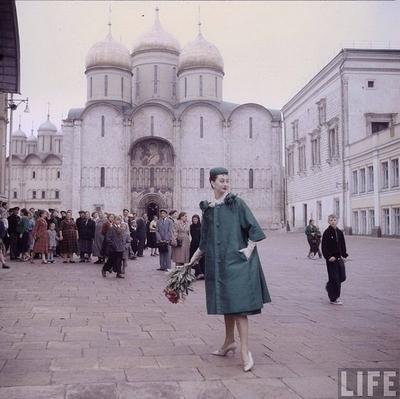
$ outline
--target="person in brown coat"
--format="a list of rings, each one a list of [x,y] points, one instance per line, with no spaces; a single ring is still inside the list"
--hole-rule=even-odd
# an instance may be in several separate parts
[[[182,265],[188,262],[190,258],[190,226],[188,220],[187,214],[185,212],[181,212],[178,216],[178,218],[174,225],[173,232],[173,237],[171,242],[172,248],[172,259],[176,264],[176,266]]]
[[[48,244],[47,223],[46,219],[47,215],[47,211],[43,210],[38,210],[38,217],[35,224],[33,231],[34,244],[33,248],[32,255],[30,262],[34,264],[34,258],[36,253],[40,253],[42,257],[42,263],[47,264],[46,255],[48,252]]]

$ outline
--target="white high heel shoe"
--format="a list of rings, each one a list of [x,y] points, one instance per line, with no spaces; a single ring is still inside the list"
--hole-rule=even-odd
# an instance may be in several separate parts
[[[231,344],[224,348],[219,349],[213,352],[212,351],[212,355],[219,356],[225,356],[230,352],[234,353],[236,351],[237,347],[237,346],[236,342],[231,343]]]
[[[248,361],[244,363],[243,371],[246,372],[250,371],[254,366],[254,361],[251,352],[248,352]]]

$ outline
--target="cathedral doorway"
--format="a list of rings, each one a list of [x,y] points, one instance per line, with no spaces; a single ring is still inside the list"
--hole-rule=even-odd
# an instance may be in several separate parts
[[[167,140],[161,138],[151,137],[147,137],[134,142],[130,151],[130,174],[131,208],[140,212],[152,213],[157,212],[162,207],[172,210],[173,204],[174,182],[175,173],[174,154],[172,146]],[[150,208],[149,196],[154,199]]]
[[[157,203],[153,202],[152,202],[147,205],[147,210],[146,212],[148,216],[149,221],[151,221],[152,220],[154,216],[159,216],[159,207]]]

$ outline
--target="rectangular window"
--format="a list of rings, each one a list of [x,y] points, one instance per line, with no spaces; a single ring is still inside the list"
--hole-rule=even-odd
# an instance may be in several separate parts
[[[382,233],[385,235],[389,235],[390,233],[390,209],[388,208],[384,208],[382,209],[383,221],[383,229]]]
[[[369,192],[374,191],[374,171],[373,166],[368,166],[368,190]]]
[[[36,177],[36,172],[34,171],[32,171],[32,179],[35,179]]]
[[[253,138],[253,118],[251,117],[249,117],[249,138]]]
[[[42,191],[41,194],[41,198],[44,199],[45,199],[45,191]]]
[[[366,190],[366,177],[365,168],[361,168],[363,169],[360,169],[359,174],[360,182],[359,180],[360,186],[359,191],[360,193],[364,193]]]
[[[368,88],[374,88],[374,81],[372,80],[368,80],[367,85]]]
[[[316,205],[317,213],[317,220],[322,220],[322,203],[321,201],[317,201],[317,207]]]
[[[254,187],[254,173],[253,169],[249,169],[249,189],[253,189]]]
[[[58,153],[61,153],[61,140],[58,140]]]
[[[392,209],[393,215],[393,234],[399,236],[400,234],[400,207],[397,207]]]
[[[158,91],[158,66],[156,65],[154,65],[154,93],[155,95]]]
[[[60,179],[61,175],[61,172],[59,171],[57,171],[57,179]]]
[[[372,233],[372,230],[375,226],[375,213],[374,209],[369,209],[368,212],[368,223],[369,229],[368,233]]]
[[[121,97],[123,100],[124,94],[124,77],[121,77]]]
[[[187,88],[188,90],[187,83],[187,77],[185,77],[184,82],[184,96],[186,99],[187,95]]]
[[[332,159],[338,158],[339,154],[338,143],[337,130],[336,126],[335,128],[329,129],[328,135],[329,149],[329,158]]]
[[[295,208],[294,206],[290,207],[292,208],[292,213],[291,211],[292,215],[292,227],[295,227]]]
[[[360,213],[360,217],[359,234],[365,235],[367,232],[367,214],[366,210],[361,210]]]
[[[322,100],[316,104],[318,104],[318,120],[320,126],[326,122],[326,104],[325,100]]]
[[[381,188],[383,189],[387,189],[389,186],[389,173],[388,162],[386,161],[381,163],[381,175],[382,181]]]
[[[356,170],[352,172],[352,193],[354,194],[358,194],[358,171]]]
[[[204,168],[200,168],[200,188],[204,188],[205,182],[205,175]]]
[[[105,75],[104,78],[104,96],[106,96],[107,98],[108,94],[108,75]]]
[[[293,141],[296,141],[298,138],[298,120],[297,120],[293,122],[292,123],[292,131]]]
[[[55,199],[59,199],[59,192],[57,189],[55,192]]]
[[[293,150],[291,150],[287,152],[288,162],[287,164],[288,176],[294,176],[294,154]]]
[[[36,190],[33,190],[32,193],[32,199],[36,199],[37,198],[37,194]]]
[[[398,158],[396,159],[392,159],[391,162],[391,187],[398,187],[399,185],[399,160]]]
[[[204,129],[203,118],[201,115],[200,120],[200,138],[203,138],[204,136]]]
[[[199,77],[199,96],[202,97],[203,95],[203,77],[201,74]]]
[[[313,166],[320,165],[320,138],[318,137],[311,140],[312,152],[312,164]]]
[[[91,99],[93,96],[93,79],[94,78],[90,77],[90,90],[89,90],[90,92],[89,95]]]
[[[354,211],[353,214],[353,233],[355,234],[359,234],[359,224],[358,215],[358,211]]]
[[[103,114],[101,117],[101,137],[104,137],[105,135],[105,117]]]
[[[389,128],[389,122],[371,122],[371,128],[372,134],[380,132],[380,131],[385,130]]]
[[[13,199],[17,199],[17,191],[13,191]]]
[[[299,156],[299,171],[304,172],[302,171],[306,171],[306,162],[305,149],[305,145],[301,145],[298,150]]]
[[[215,97],[218,97],[218,79],[219,78],[215,77]]]
[[[334,212],[338,220],[340,217],[340,200],[337,198],[335,198],[334,201]]]
[[[153,136],[154,136],[154,116],[151,116],[150,119],[150,135]]]

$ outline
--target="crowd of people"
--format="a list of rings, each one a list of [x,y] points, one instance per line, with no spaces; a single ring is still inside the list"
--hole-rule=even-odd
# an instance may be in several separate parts
[[[145,248],[150,248],[150,256],[160,257],[159,271],[170,271],[172,261],[177,265],[182,265],[188,262],[200,244],[201,224],[200,215],[194,215],[190,224],[186,213],[173,210],[169,212],[164,209],[160,209],[160,220],[156,214],[150,218],[145,214],[139,216],[125,208],[120,215],[114,213],[79,211],[79,215],[75,220],[71,210],[59,212],[57,209],[41,210],[16,207],[7,210],[7,203],[2,203],[0,209],[0,261],[3,268],[7,269],[6,259],[9,255],[9,260],[34,263],[37,258],[44,264],[54,263],[56,257],[60,257],[63,263],[92,262],[103,265],[102,272],[103,278],[109,273],[115,272],[117,278],[123,278],[128,259],[135,259],[143,257]],[[204,261],[195,266],[195,274],[198,279],[204,279]]]

